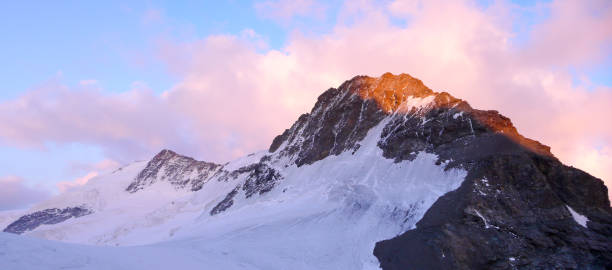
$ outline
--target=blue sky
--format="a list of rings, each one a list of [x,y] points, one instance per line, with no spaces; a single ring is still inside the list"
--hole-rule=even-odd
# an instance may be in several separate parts
[[[268,19],[262,18],[255,12],[253,3],[242,1],[108,1],[101,2],[80,1],[15,1],[6,3],[0,11],[0,31],[2,39],[0,43],[0,55],[3,62],[12,64],[0,66],[0,100],[13,99],[33,88],[48,81],[58,81],[73,86],[88,80],[96,80],[99,86],[109,92],[129,91],[133,82],[142,82],[158,93],[170,88],[176,79],[154,55],[156,41],[162,37],[186,41],[214,34],[239,33],[247,28],[254,29],[264,36],[270,47],[281,48],[287,34],[286,28]],[[0,175],[19,175],[33,183],[53,184],[58,181],[72,178],[82,172],[71,170],[68,165],[79,162],[92,163],[105,159],[101,150],[96,146],[77,143],[62,145],[50,142],[42,149],[17,147],[0,144]]]
[[[343,5],[341,1],[325,2],[325,8],[308,13],[299,13],[286,17],[267,14],[265,9],[257,8],[263,2],[253,1],[39,1],[34,2],[12,1],[4,4],[0,12],[0,58],[5,65],[0,65],[0,103],[15,100],[35,89],[52,81],[75,89],[87,84],[106,94],[128,92],[134,88],[135,83],[145,85],[158,96],[183,80],[182,75],[172,71],[158,53],[160,42],[189,43],[214,35],[239,35],[247,29],[253,30],[267,47],[257,49],[262,53],[272,50],[283,51],[290,40],[297,32],[314,40],[333,32]],[[84,170],[74,169],[75,164],[92,164],[108,158],[107,151],[103,145],[76,140],[58,142],[51,139],[36,147],[26,146],[9,141],[0,141],[0,177],[9,175],[22,177],[30,185],[41,185],[53,191],[55,182],[69,180],[84,175]],[[512,24],[515,36],[513,42],[520,44],[528,42],[533,26],[547,20],[550,15],[545,5],[551,1],[532,1],[516,0],[515,19]],[[610,47],[606,58],[592,65],[560,68],[569,70],[575,80],[587,78],[592,86],[612,86],[612,56]],[[392,18],[391,23],[404,28],[410,20],[406,18]],[[475,1],[483,10],[493,5],[496,1]],[[388,5],[392,1],[383,1],[373,4],[381,6]]]
[[[100,86],[107,91],[127,91],[134,81],[144,82],[155,91],[161,92],[170,87],[176,80],[155,57],[156,43],[160,39],[172,39],[184,42],[216,34],[237,34],[247,29],[255,30],[272,49],[281,49],[290,33],[290,27],[306,27],[315,34],[328,31],[333,23],[334,13],[340,3],[329,7],[323,20],[305,18],[289,23],[277,22],[259,14],[253,1],[107,1],[101,2],[79,1],[48,1],[26,2],[15,1],[5,4],[0,13],[2,20],[0,30],[3,39],[0,45],[2,59],[13,64],[0,68],[4,83],[0,89],[0,99],[13,98],[44,80],[59,80],[68,84],[77,84],[84,80],[97,80]]]
[[[248,27],[256,28],[268,37],[272,46],[280,46],[285,35],[280,27],[264,20],[259,20],[253,11],[252,6],[220,1],[187,1],[170,5],[166,2],[136,1],[109,1],[101,2],[75,1],[53,2],[49,1],[29,2],[9,2],[0,12],[3,22],[0,26],[3,39],[0,45],[3,60],[14,64],[1,68],[4,83],[1,87],[2,98],[14,97],[31,87],[38,81],[57,79],[69,84],[77,84],[83,80],[97,80],[106,91],[127,91],[133,81],[143,81],[157,91],[162,91],[171,86],[174,79],[152,55],[157,38],[168,37],[182,39],[191,39],[217,33],[236,33]]]
[[[252,29],[261,35],[271,49],[281,49],[294,26],[318,35],[329,31],[334,21],[339,2],[333,3],[325,13],[324,20],[302,18],[286,24],[275,21],[257,13],[254,1],[107,1],[101,2],[79,1],[42,1],[32,2],[15,1],[6,3],[0,13],[2,20],[0,50],[3,61],[12,64],[0,67],[0,73],[3,83],[0,87],[0,99],[13,98],[33,87],[48,80],[59,80],[68,84],[76,84],[85,80],[97,80],[100,86],[107,91],[125,91],[130,89],[132,82],[145,82],[149,87],[158,92],[168,89],[177,80],[154,55],[156,40],[166,38],[188,41],[214,34],[239,33],[245,29]],[[525,7],[524,12],[520,13],[515,27],[518,43],[529,35],[530,26],[546,18],[546,10],[535,11],[531,9],[538,3],[551,1],[512,0],[516,4]],[[612,85],[611,73],[612,57],[602,64],[583,70],[594,84]],[[477,1],[484,7],[491,5],[494,1]]]
[[[15,1],[6,3],[0,11],[1,25],[0,55],[4,62],[12,64],[0,66],[0,100],[10,100],[42,84],[53,81],[75,86],[95,79],[96,85],[108,92],[121,92],[130,90],[134,82],[143,83],[157,93],[161,93],[171,87],[178,80],[166,68],[155,55],[156,45],[160,39],[171,39],[185,42],[216,34],[238,34],[247,29],[253,29],[261,36],[270,49],[281,49],[290,33],[289,23],[275,21],[257,13],[253,1],[106,1],[102,2],[80,1],[38,1],[32,2]],[[51,142],[43,149],[23,148],[0,144],[0,175],[19,175],[34,183],[52,183],[76,176],[76,172],[66,169],[66,165],[79,161],[92,162],[104,160],[102,152],[97,146],[78,143],[63,145]],[[329,8],[325,20],[303,18],[297,25],[309,23],[313,31],[325,31],[332,23],[334,8]]]

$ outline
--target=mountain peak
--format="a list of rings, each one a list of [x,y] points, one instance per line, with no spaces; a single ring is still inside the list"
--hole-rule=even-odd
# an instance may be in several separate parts
[[[155,155],[153,159],[166,159],[174,157],[178,155],[177,153],[171,150],[167,149],[163,149],[156,155]]]
[[[220,269],[243,268],[244,258],[252,258],[252,268],[271,268],[360,269],[378,268],[375,255],[382,269],[553,269],[563,266],[578,269],[609,269],[612,264],[612,211],[604,182],[575,168],[566,166],[550,154],[548,147],[521,136],[508,118],[493,110],[479,110],[445,92],[435,92],[407,74],[395,75],[387,73],[377,78],[358,76],[321,94],[311,112],[299,117],[293,126],[275,139],[268,152],[261,151],[221,165],[196,160],[164,149],[147,163],[119,171],[98,182],[116,184],[87,186],[78,192],[63,193],[61,199],[44,204],[10,224],[5,231],[98,244],[145,244],[175,238],[172,245],[161,244],[159,248],[184,246],[206,256],[197,260],[238,262],[237,267],[213,267]],[[140,254],[155,257],[160,254],[183,254],[155,248],[125,254],[128,259]],[[235,240],[237,235],[249,241],[248,245]],[[22,254],[37,253],[38,247],[31,252],[13,251]],[[148,260],[138,258],[137,266]],[[167,260],[174,265],[182,259]],[[167,192],[169,187],[181,192]]]
[[[409,98],[423,98],[436,93],[424,85],[422,81],[404,73],[397,75],[388,72],[377,78],[366,76],[357,76],[341,85],[339,88],[358,95],[365,100],[371,99],[375,101],[382,110],[388,113],[395,111]]]
[[[202,161],[198,161],[190,157],[180,155],[168,149],[164,149],[149,161],[144,169],[136,177],[126,190],[133,193],[155,183],[162,181],[166,181],[172,184],[176,189],[180,189],[188,187],[192,190],[198,190],[204,183],[221,165]]]
[[[471,141],[491,140],[492,147],[486,152],[491,155],[501,145],[509,145],[503,149],[514,151],[519,149],[508,144],[517,144],[522,148],[544,156],[553,157],[549,147],[520,135],[510,120],[496,111],[473,109],[468,103],[445,92],[435,92],[426,86],[419,80],[407,74],[394,75],[390,73],[386,73],[379,77],[357,76],[345,82],[338,88],[331,88],[319,96],[315,105],[310,113],[302,115],[291,128],[275,138],[269,149],[270,152],[282,151],[281,156],[291,156],[297,165],[309,164],[331,155],[337,155],[348,150],[355,150],[360,147],[359,141],[364,138],[369,130],[383,121],[388,121],[385,129],[386,139],[379,143],[386,157],[400,160],[411,159],[416,152],[423,151],[439,153],[453,144]]]

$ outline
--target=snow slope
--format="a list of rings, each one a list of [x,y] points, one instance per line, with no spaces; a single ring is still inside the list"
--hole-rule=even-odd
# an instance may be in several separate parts
[[[85,244],[122,246],[145,245],[130,247],[83,247],[31,239],[25,240],[23,244],[6,244],[0,261],[0,265],[14,262],[19,253],[37,253],[37,259],[24,261],[14,265],[26,269],[35,269],[39,262],[50,263],[50,270],[73,265],[77,268],[106,269],[115,268],[117,264],[131,266],[125,269],[137,269],[162,265],[168,260],[181,262],[184,269],[192,269],[210,265],[210,269],[287,269],[289,265],[293,269],[378,269],[378,261],[372,254],[375,242],[392,237],[412,228],[439,196],[459,187],[466,174],[464,170],[455,169],[445,170],[445,164],[436,165],[437,156],[419,152],[414,160],[398,162],[382,157],[382,150],[376,146],[387,119],[369,131],[358,150],[328,157],[312,164],[299,167],[290,163],[289,158],[276,160],[271,166],[282,172],[284,178],[269,192],[247,198],[243,189],[239,189],[231,207],[216,215],[210,215],[210,210],[238,185],[244,184],[247,175],[240,175],[234,180],[222,181],[213,177],[197,192],[174,188],[165,182],[158,182],[133,194],[124,190],[146,164],[142,162],[127,166],[113,173],[93,180],[82,188],[76,189],[35,207],[32,211],[53,207],[60,208],[81,205],[93,210],[93,214],[68,220],[58,224],[41,226],[25,234],[36,237]],[[237,169],[258,162],[267,152],[263,151],[226,164],[225,170]],[[16,236],[3,236],[4,243],[16,243]],[[69,254],[53,257],[54,252]],[[102,263],[108,260],[115,264]]]
[[[378,269],[379,265],[391,269],[417,268],[422,269],[509,269],[519,264],[529,268],[553,268],[559,265],[574,265],[579,268],[608,269],[610,260],[609,237],[609,203],[602,182],[576,169],[564,166],[551,155],[549,147],[520,135],[509,119],[494,111],[475,110],[465,102],[446,93],[436,93],[405,73],[397,76],[387,73],[379,78],[358,76],[336,88],[331,88],[320,96],[311,112],[303,115],[288,129],[274,139],[268,150],[255,153],[222,165],[198,161],[165,149],[148,162],[133,163],[29,209],[5,230],[22,236],[0,234],[0,269]],[[0,213],[0,224],[7,224],[22,212]]]
[[[213,253],[208,253],[204,250],[193,249],[189,246],[169,245],[158,244],[153,246],[121,247],[91,246],[65,243],[40,239],[0,232],[0,269],[54,270],[59,269],[119,270],[160,269],[249,269],[244,263],[230,260]]]

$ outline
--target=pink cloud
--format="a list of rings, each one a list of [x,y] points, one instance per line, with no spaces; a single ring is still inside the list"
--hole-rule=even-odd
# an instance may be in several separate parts
[[[272,135],[289,126],[296,117],[309,109],[318,94],[328,87],[335,86],[357,74],[379,75],[388,71],[395,73],[406,72],[421,79],[434,89],[449,91],[458,97],[467,99],[478,108],[498,110],[512,118],[522,133],[552,146],[552,151],[565,163],[581,166],[612,185],[612,171],[610,151],[598,150],[599,145],[612,146],[612,126],[604,124],[612,114],[612,89],[603,87],[592,90],[574,83],[571,74],[562,67],[592,63],[606,53],[611,44],[608,23],[612,17],[609,6],[592,3],[565,1],[553,2],[550,6],[551,18],[533,28],[533,37],[524,45],[515,45],[512,40],[515,35],[512,28],[513,5],[498,3],[486,9],[467,1],[396,1],[385,7],[361,1],[346,3],[343,18],[332,33],[314,38],[295,34],[283,51],[272,50],[259,54],[243,42],[230,36],[208,38],[192,48],[190,64],[180,63],[185,79],[168,93],[169,100],[184,107],[191,114],[199,113],[196,122],[229,133],[219,133],[215,141],[232,134],[249,134],[240,149],[251,149],[255,146],[265,147]],[[593,32],[575,33],[572,37],[560,34],[568,27],[568,19],[582,26],[595,28]],[[406,27],[395,26],[390,21],[390,16],[409,16],[410,24]],[[354,22],[351,16],[359,16],[358,22],[345,24],[341,21]],[[167,59],[171,65],[178,63],[171,59]],[[598,13],[586,12],[599,8]],[[179,48],[165,48],[180,52]]]
[[[15,176],[5,176],[0,178],[0,210],[20,209],[25,208],[37,202],[47,199],[51,194],[44,189],[37,187],[32,187],[26,184],[23,179]]]
[[[90,180],[93,178],[98,176],[100,174],[96,171],[92,171],[81,177],[79,177],[71,181],[62,181],[57,183],[57,186],[60,191],[60,192],[64,192],[72,188],[84,185],[85,184]]]
[[[593,64],[606,58],[612,38],[612,2],[605,0],[586,1],[572,0],[550,2],[550,19],[536,26],[531,33],[531,39],[525,51],[524,61],[530,59],[540,65],[561,66]]]
[[[121,166],[120,163],[110,159],[105,159],[98,162],[91,164],[74,164],[70,167],[72,167],[73,171],[78,172],[83,171],[87,171],[85,174],[72,180],[57,182],[56,186],[60,192],[64,192],[76,187],[82,186],[88,183],[92,179],[100,175],[105,175],[103,174],[109,173],[117,169]]]
[[[57,182],[56,186],[60,192],[64,192],[76,187],[82,186],[88,183],[92,179],[100,175],[105,175],[103,174],[109,173],[119,168],[122,165],[116,161],[109,159],[105,159],[98,162],[91,164],[72,164],[71,169],[75,172],[87,171],[85,174],[72,180]]]
[[[76,175],[81,174],[88,172],[95,171],[101,173],[112,171],[120,167],[122,164],[114,160],[108,159],[104,159],[100,161],[93,163],[82,163],[78,162],[70,165],[69,168],[71,173]]]
[[[50,82],[16,99],[0,103],[0,141],[26,147],[44,148],[45,143],[50,142],[67,143],[76,142],[88,144],[101,145],[109,158],[124,162],[133,161],[133,158],[144,158],[152,154],[152,149],[169,146],[188,149],[189,142],[180,134],[183,129],[180,117],[170,109],[164,101],[147,89],[137,88],[118,94],[107,94],[96,88],[81,88],[71,89],[59,83]]]
[[[359,74],[378,76],[385,72],[408,73],[421,79],[434,90],[447,91],[479,108],[497,110],[511,118],[521,133],[551,146],[554,154],[568,164],[577,166],[605,180],[612,187],[612,126],[607,124],[612,113],[612,89],[600,86],[590,90],[584,85],[575,83],[565,67],[588,65],[609,52],[611,44],[610,22],[612,8],[604,2],[555,1],[549,5],[551,17],[534,27],[529,40],[523,44],[515,45],[513,27],[515,6],[501,1],[485,9],[469,1],[397,1],[384,5],[361,1],[349,1],[343,6],[338,23],[329,34],[306,37],[296,30],[283,50],[262,50],[257,34],[251,31],[243,35],[217,35],[186,43],[163,42],[160,46],[160,56],[180,81],[159,97],[139,88],[122,94],[107,94],[92,89],[72,90],[56,85],[34,91],[10,102],[0,103],[0,140],[23,145],[42,145],[45,141],[86,142],[103,146],[112,159],[140,157],[166,146],[202,159],[221,162],[268,146],[273,137],[289,126],[302,113],[308,112],[321,92]],[[410,19],[405,28],[391,23],[391,18]],[[584,27],[593,31],[573,31]]]

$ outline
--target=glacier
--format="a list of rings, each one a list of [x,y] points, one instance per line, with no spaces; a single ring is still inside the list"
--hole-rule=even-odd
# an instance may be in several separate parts
[[[164,149],[150,160],[128,164],[26,210],[0,212],[0,225],[15,235],[0,233],[0,269],[164,269],[178,267],[182,269],[443,269],[547,269],[563,265],[575,269],[608,269],[612,264],[612,211],[603,181],[575,168],[563,165],[550,151],[550,147],[521,135],[509,119],[494,110],[479,110],[445,92],[435,92],[410,75],[386,73],[377,78],[358,76],[320,95],[311,111],[300,116],[294,124],[273,140],[269,148],[223,164],[200,161]]]
[[[376,242],[393,237],[412,228],[430,206],[442,195],[459,187],[466,174],[461,168],[445,169],[445,164],[436,165],[437,158],[435,154],[420,152],[414,160],[398,162],[382,157],[382,151],[376,144],[387,121],[383,121],[369,131],[358,150],[327,157],[315,163],[299,167],[282,158],[274,163],[285,177],[270,191],[259,196],[246,197],[243,190],[239,189],[232,207],[216,215],[209,215],[210,210],[240,183],[245,181],[245,174],[232,181],[222,181],[213,177],[196,192],[172,187],[168,182],[159,181],[135,193],[125,192],[126,188],[145,166],[145,162],[137,162],[92,180],[83,187],[76,188],[35,207],[31,211],[53,207],[61,208],[83,204],[95,213],[52,225],[43,225],[25,234],[27,241],[20,242],[15,236],[2,234],[0,260],[0,269],[58,269],[66,267],[80,269],[150,269],[170,264],[185,269],[341,269],[378,269],[378,262],[372,251]],[[231,170],[257,163],[268,151],[262,151],[228,163],[223,168]],[[35,239],[41,238],[73,243],[69,244]],[[24,254],[37,254],[37,260]]]

